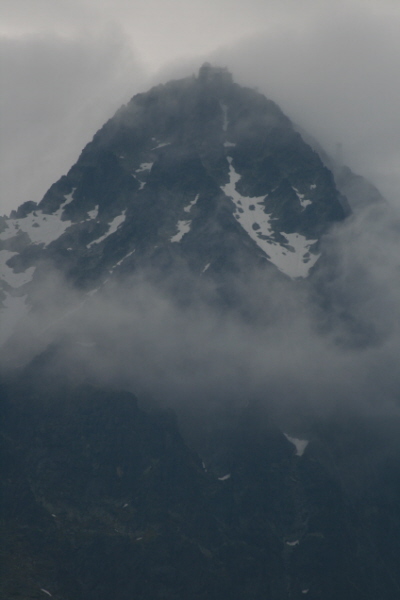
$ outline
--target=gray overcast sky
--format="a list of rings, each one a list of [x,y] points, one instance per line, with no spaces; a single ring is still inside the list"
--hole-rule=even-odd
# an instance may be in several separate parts
[[[205,59],[228,66],[240,83],[256,86],[279,104],[290,117],[316,137],[330,151],[341,141],[345,160],[353,168],[369,177],[389,199],[400,204],[400,8],[398,0],[213,0],[35,0],[2,0],[0,7],[1,142],[0,147],[0,215],[30,199],[39,201],[48,187],[75,162],[82,148],[106,119],[135,93],[171,76],[191,74]]]

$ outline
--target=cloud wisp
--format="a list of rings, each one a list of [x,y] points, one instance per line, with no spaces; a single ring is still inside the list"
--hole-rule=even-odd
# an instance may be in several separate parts
[[[49,274],[47,281],[36,291],[34,302],[39,308],[22,324],[14,340],[3,350],[3,370],[7,370],[6,359],[20,364],[43,351],[44,370],[52,378],[66,377],[75,382],[83,381],[129,389],[143,401],[172,407],[182,414],[192,413],[207,418],[221,410],[233,411],[255,403],[280,420],[293,426],[310,418],[324,418],[338,411],[358,414],[398,412],[400,377],[397,358],[400,354],[400,307],[398,215],[374,206],[338,225],[324,241],[331,258],[312,286],[306,281],[294,282],[277,277],[270,270],[248,274],[236,283],[237,306],[228,309],[220,303],[216,290],[210,283],[201,285],[186,273],[176,273],[157,284],[153,273],[142,273],[91,296],[73,291],[55,274]],[[193,287],[193,293],[176,295],[177,281],[181,290]]]

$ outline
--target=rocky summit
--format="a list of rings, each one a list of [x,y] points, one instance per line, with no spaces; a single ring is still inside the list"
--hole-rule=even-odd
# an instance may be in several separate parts
[[[0,220],[0,330],[1,557],[0,600],[332,600],[391,600],[400,596],[400,521],[399,418],[388,360],[380,370],[384,331],[369,324],[373,295],[356,263],[352,282],[361,288],[355,300],[343,275],[338,230],[365,208],[385,205],[376,188],[330,158],[292,124],[276,104],[258,92],[235,83],[226,69],[204,64],[197,75],[174,81],[137,95],[98,131],[69,172],[52,186],[39,204],[28,202]]]
[[[257,92],[234,83],[227,70],[204,65],[197,76],[161,85],[136,96],[116,113],[93,138],[70,171],[51,187],[39,204],[27,202],[0,223],[0,274],[3,317],[2,338],[6,339],[13,327],[32,306],[31,292],[43,279],[50,266],[60,271],[74,285],[89,291],[99,288],[105,281],[149,266],[172,270],[183,265],[193,274],[219,278],[230,271],[264,265],[290,278],[307,278],[319,262],[321,237],[333,223],[344,219],[344,199],[337,190],[332,173],[325,167],[318,155],[303,139],[277,105]]]

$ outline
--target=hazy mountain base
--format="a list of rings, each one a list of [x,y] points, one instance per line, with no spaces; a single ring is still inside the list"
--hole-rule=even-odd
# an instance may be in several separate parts
[[[327,424],[310,427],[310,442],[303,456],[297,456],[293,444],[255,407],[243,411],[229,426],[220,424],[207,434],[202,458],[184,444],[171,413],[146,414],[138,408],[133,395],[90,387],[34,389],[28,380],[25,385],[10,383],[2,386],[1,429],[4,477],[2,486],[3,572],[0,597],[11,600],[46,597],[46,591],[58,600],[122,600],[134,597],[143,599],[268,598],[272,600],[298,598],[328,599],[395,598],[399,590],[400,523],[397,501],[400,490],[400,471],[393,455],[398,452],[400,421],[352,420],[338,416]]]

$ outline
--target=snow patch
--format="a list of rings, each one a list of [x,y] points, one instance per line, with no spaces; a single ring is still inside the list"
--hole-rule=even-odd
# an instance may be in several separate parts
[[[151,171],[154,162],[144,162],[140,164],[140,166],[134,171],[137,173],[143,172],[146,171]]]
[[[285,433],[284,434],[287,440],[295,446],[296,450],[296,454],[297,456],[301,456],[303,455],[305,450],[309,443],[309,441],[307,440],[303,440],[296,438],[290,436]]]
[[[64,195],[65,201],[63,204],[63,208],[64,207],[71,202],[72,202],[73,198],[73,195],[76,189],[77,188],[73,188],[71,193],[70,194],[66,194]]]
[[[197,194],[194,200],[190,202],[187,206],[184,207],[184,211],[188,213],[190,212],[192,207],[197,203],[199,196],[199,194]]]
[[[171,145],[171,142],[167,142],[163,143],[160,143],[156,146],[152,148],[151,149],[151,150],[155,150],[166,146]]]
[[[134,249],[117,262],[109,271],[110,274],[112,274],[116,267],[120,266],[126,258],[133,254],[135,251],[135,249]]]
[[[268,260],[274,264],[281,272],[292,278],[307,277],[310,269],[316,262],[320,255],[310,253],[310,249],[318,240],[308,240],[305,236],[295,233],[288,234],[284,232],[280,233],[287,240],[287,244],[282,245],[275,240],[275,235],[270,224],[273,215],[264,212],[264,200],[266,196],[256,197],[243,197],[236,190],[236,184],[241,178],[232,165],[232,158],[228,157],[230,172],[230,182],[221,187],[224,193],[232,199],[235,205],[234,216],[243,228],[267,256]]]
[[[301,194],[294,186],[292,188],[295,192],[303,209],[307,207],[308,205],[312,204],[312,201],[308,199],[305,199],[305,194]],[[310,188],[312,189],[311,185]]]
[[[232,147],[236,147],[236,143],[231,142],[227,141],[222,145],[227,148]]]
[[[212,263],[207,263],[204,267],[202,271],[202,273],[206,272],[210,266],[211,264]]]
[[[300,544],[299,540],[296,540],[292,542],[286,541],[286,545],[291,546],[289,547],[293,547]]]
[[[309,591],[309,589],[304,589],[303,591],[302,589],[302,594],[307,594]]]
[[[137,249],[134,249],[127,254],[114,265],[113,270],[116,267],[121,265],[124,260],[133,254],[136,250]]]
[[[320,254],[311,254],[309,251],[310,247],[315,244],[318,240],[307,240],[303,235],[296,233],[290,233],[280,232],[287,240],[291,248],[293,249],[296,256],[303,261],[302,269],[303,273],[296,276],[306,277],[310,268],[315,264],[320,256]],[[300,266],[295,264],[295,270],[299,270]]]
[[[307,199],[305,200],[300,201],[301,205],[303,209],[307,207],[308,205],[312,204],[312,201]]]
[[[191,221],[178,221],[177,225],[178,231],[175,235],[170,238],[171,243],[172,242],[180,242],[184,235],[190,231]]]
[[[99,206],[97,205],[96,204],[95,208],[87,213],[90,219],[93,220],[97,218],[99,210]]]
[[[29,214],[25,217],[17,219],[9,219],[6,221],[7,229],[0,233],[0,240],[6,240],[14,237],[21,232],[27,233],[32,243],[42,243],[46,246],[61,236],[64,232],[72,223],[71,221],[65,221],[61,220],[62,213],[65,207],[72,199],[73,192],[67,196],[65,201],[54,214],[45,214],[40,210],[36,210]]]
[[[119,215],[113,219],[109,225],[108,231],[102,236],[86,245],[89,249],[92,245],[100,243],[105,239],[114,233],[115,233],[119,226],[124,222],[126,218],[125,214],[127,210],[124,210],[121,215]]]
[[[231,474],[227,474],[221,477],[218,477],[218,480],[221,481],[225,481],[231,478]]]

